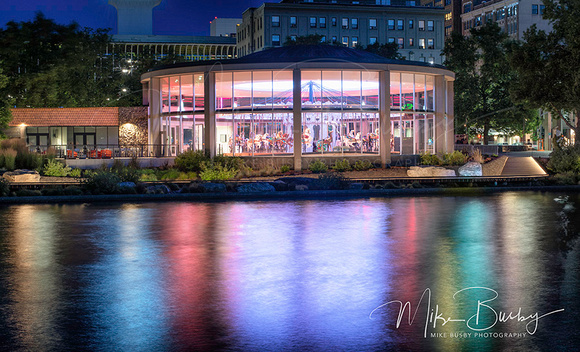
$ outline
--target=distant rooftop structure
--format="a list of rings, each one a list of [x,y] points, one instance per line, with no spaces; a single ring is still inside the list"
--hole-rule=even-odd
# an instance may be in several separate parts
[[[109,0],[109,4],[113,6],[117,9],[117,16],[118,34],[152,35],[153,12],[153,8],[159,5],[162,0]]]
[[[210,36],[232,37],[236,37],[237,28],[242,22],[242,18],[220,18],[216,17],[215,19],[210,22]]]

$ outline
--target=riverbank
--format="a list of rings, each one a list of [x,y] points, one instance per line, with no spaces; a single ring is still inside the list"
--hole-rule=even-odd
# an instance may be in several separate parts
[[[560,186],[512,186],[478,187],[430,188],[375,189],[362,190],[317,190],[295,191],[251,192],[190,193],[146,194],[87,195],[73,196],[34,196],[12,197],[0,197],[0,205],[29,204],[54,204],[77,203],[122,202],[136,203],[160,201],[195,201],[199,202],[212,201],[228,201],[232,200],[247,201],[257,200],[336,199],[383,197],[428,196],[479,196],[502,192],[525,191],[548,192],[580,192],[580,185],[562,185]]]

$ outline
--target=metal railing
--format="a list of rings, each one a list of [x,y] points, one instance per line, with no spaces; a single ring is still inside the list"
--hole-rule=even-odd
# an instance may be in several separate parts
[[[41,154],[54,153],[57,158],[74,159],[106,159],[120,157],[162,157],[168,155],[175,155],[165,151],[170,151],[173,145],[159,144],[122,145],[116,144],[112,145],[108,144],[101,144],[97,145],[28,145],[30,152],[36,152]]]
[[[470,153],[472,153],[475,149],[479,149],[481,153],[481,154],[485,154],[490,155],[494,154],[498,155],[501,150],[501,146],[497,145],[482,145],[462,144],[455,144],[454,149],[460,151],[466,151]]]

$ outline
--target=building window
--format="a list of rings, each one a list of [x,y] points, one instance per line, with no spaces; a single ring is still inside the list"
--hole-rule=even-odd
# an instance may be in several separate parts
[[[540,5],[540,14],[543,15],[545,10],[545,5]]]
[[[342,29],[348,29],[349,27],[348,18],[342,18]]]
[[[358,37],[354,36],[352,38],[352,47],[355,47],[358,43]]]
[[[409,47],[413,47],[414,45],[414,38],[409,38]]]
[[[399,49],[403,49],[404,47],[404,38],[400,37],[397,40],[398,47]]]
[[[538,13],[538,6],[537,4],[533,4],[532,7],[532,13],[533,15],[537,15]]]
[[[413,20],[409,20],[409,29],[413,29],[414,27],[414,22]]]
[[[395,21],[393,19],[389,19],[387,23],[388,23],[388,27],[387,25],[388,30],[394,30],[395,28]]]
[[[377,29],[377,20],[372,18],[370,19],[369,20],[369,29],[373,30]]]
[[[434,49],[434,40],[433,38],[429,38],[428,40],[427,38],[427,49]]]
[[[370,37],[369,40],[369,45],[373,45],[373,44],[377,43],[377,38],[375,37]]]
[[[453,1],[449,0],[445,0],[445,6],[451,5],[451,2]]]
[[[297,36],[295,35],[291,35],[290,38],[292,41],[296,41],[297,40]]]
[[[272,27],[280,27],[280,17],[278,16],[272,16]]]
[[[297,28],[297,17],[293,16],[291,16],[290,19],[290,28]]]
[[[342,39],[342,44],[346,46],[348,46],[349,42],[349,37],[347,36],[343,36]]]
[[[430,31],[434,31],[434,21],[430,20],[431,21],[427,21],[427,30]]]
[[[446,26],[445,29],[445,36],[450,36],[452,32],[452,26]]]
[[[326,36],[322,36],[320,42],[322,43],[326,43]]]
[[[434,57],[430,56],[428,59],[428,63],[430,64],[434,64]]]
[[[356,18],[352,18],[351,21],[351,28],[354,29],[358,29],[358,19]]]
[[[419,49],[425,49],[425,40],[424,38],[420,38],[419,41]]]
[[[272,35],[272,46],[280,46],[280,35],[274,34],[276,35]]]
[[[336,17],[332,17],[331,20],[331,24],[333,27],[337,26],[337,19]]]
[[[395,42],[395,38],[393,37],[389,37],[388,39],[388,43],[394,43]]]
[[[332,36],[331,41],[331,43],[337,43],[337,37],[336,36]]]
[[[310,17],[310,28],[316,28],[317,26],[317,21],[316,17]]]
[[[398,20],[397,21],[397,30],[403,30],[404,28],[404,20],[400,19]]]
[[[471,3],[467,4],[465,4],[463,8],[464,12],[463,10],[463,13],[467,13],[471,11]]]
[[[419,20],[418,23],[418,30],[421,31],[425,31],[425,21],[423,20]]]
[[[324,17],[320,17],[319,20],[319,27],[322,28],[326,28],[326,18]]]
[[[450,12],[446,14],[445,17],[445,21],[449,21],[452,20],[452,13]]]

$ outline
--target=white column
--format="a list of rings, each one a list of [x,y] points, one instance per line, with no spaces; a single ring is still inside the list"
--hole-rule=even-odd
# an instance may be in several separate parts
[[[380,142],[380,154],[382,167],[384,168],[391,163],[391,151],[390,144],[391,132],[390,109],[390,71],[381,71],[379,74],[379,113],[380,135],[379,144]]]
[[[302,169],[302,130],[301,121],[302,117],[301,104],[301,70],[297,68],[293,70],[293,128],[294,150],[294,169],[298,171]]]

